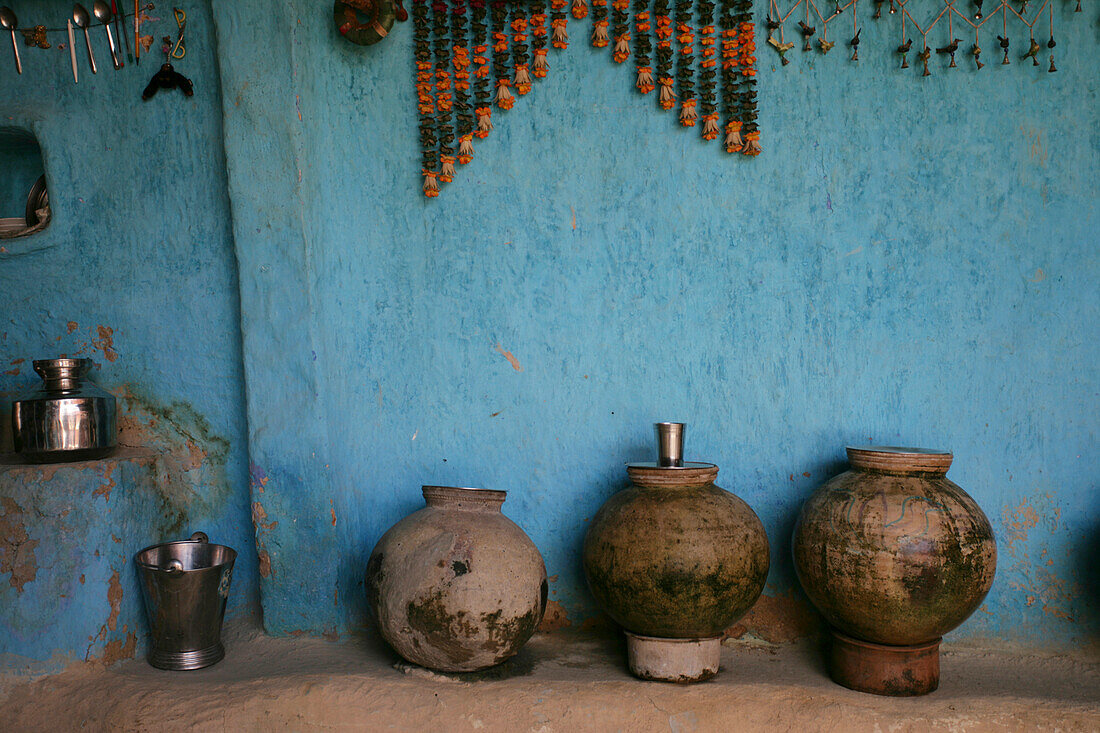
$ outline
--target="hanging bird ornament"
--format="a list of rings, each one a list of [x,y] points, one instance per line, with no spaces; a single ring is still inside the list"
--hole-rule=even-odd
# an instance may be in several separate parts
[[[858,28],[854,36],[850,39],[849,44],[853,50],[853,54],[850,61],[859,61],[858,50],[860,42],[860,36],[862,28]]]
[[[1034,67],[1040,65],[1037,59],[1037,55],[1041,48],[1040,44],[1033,38],[1030,41],[1029,49],[1021,58],[1022,62],[1024,60],[1031,59]]]
[[[811,51],[811,43],[810,39],[813,37],[816,31],[816,27],[808,26],[804,21],[800,21],[799,24],[800,31],[804,41],[803,51]]]
[[[786,58],[786,54],[796,45],[792,42],[780,43],[774,36],[768,38],[768,44],[774,47],[779,54],[782,65],[786,66],[791,62]]]
[[[912,38],[908,39],[897,47],[896,52],[902,56],[902,63],[900,68],[905,69],[909,68],[907,57],[908,52],[911,50],[912,42]]]
[[[971,54],[973,56],[976,67],[976,71],[984,68],[984,63],[980,62],[980,57],[982,50],[976,42],[972,47]]]
[[[1009,57],[1009,38],[1007,37],[997,36],[1000,47],[1003,52],[1003,56],[1002,65],[1006,65],[1010,64]]]
[[[936,50],[938,54],[946,54],[950,56],[950,63],[948,68],[956,68],[957,66],[955,59],[955,54],[958,50],[961,39],[952,39],[952,42],[946,46],[938,48]]]
[[[931,55],[931,48],[925,45],[923,49],[918,55],[918,59],[923,63],[923,69],[922,76],[929,76],[930,72],[928,66],[928,62]]]

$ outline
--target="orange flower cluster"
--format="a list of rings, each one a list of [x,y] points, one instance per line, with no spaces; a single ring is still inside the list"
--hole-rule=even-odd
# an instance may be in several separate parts
[[[754,39],[753,24],[745,22],[734,29],[727,29],[722,31],[723,40],[722,45],[723,68],[737,70],[745,77],[754,77],[756,73],[755,41]]]
[[[618,63],[624,62],[630,55],[629,43],[631,36],[629,32],[617,35],[613,55],[613,59]]]
[[[670,77],[663,77],[658,79],[658,85],[660,86],[659,101],[659,106],[665,110],[670,110],[674,108],[675,104],[675,95],[673,91],[673,79]]]
[[[548,33],[546,23],[548,16],[544,13],[539,13],[531,16],[530,21],[530,26],[531,34],[534,39],[541,39],[546,37]],[[543,78],[547,75],[546,48],[535,48],[534,68],[533,71],[535,77],[539,78]]]
[[[494,129],[491,120],[491,107],[480,107],[475,109],[475,114],[477,118],[477,126],[474,135],[480,139],[486,138],[490,132]]]
[[[695,51],[691,45],[694,41],[694,35],[691,26],[684,24],[679,24],[677,27],[678,34],[676,38],[681,45],[680,50],[681,55],[686,56],[691,56]]]
[[[435,111],[435,105],[432,94],[432,90],[433,86],[432,81],[433,76],[432,71],[432,66],[430,62],[416,62],[417,72],[415,89],[416,87],[418,102],[418,112],[423,115],[432,115]]]
[[[493,50],[497,53],[505,53],[508,49],[508,35],[505,33],[494,33],[493,36],[494,41]]]
[[[655,34],[658,39],[657,46],[660,48],[670,48],[670,39],[672,35],[672,31],[671,27],[672,23],[671,18],[667,16],[659,15],[656,18],[656,27]]]
[[[702,49],[701,53],[702,57],[701,64],[701,68],[714,68],[717,63],[715,56],[716,52],[714,47],[715,41],[715,30],[714,26],[706,26],[700,29],[700,35],[699,42]]]
[[[573,0],[571,8],[571,12],[574,18],[578,20],[584,19],[588,14],[588,7],[585,0]]]
[[[709,141],[717,138],[719,130],[718,123],[719,116],[717,113],[714,113],[703,116],[704,126],[702,136],[704,139]]]
[[[755,131],[747,132],[744,136],[745,140],[745,144],[741,151],[744,155],[755,156],[761,154],[761,147],[759,141],[760,134],[758,130],[753,130]]]
[[[497,95],[496,102],[498,107],[505,110],[510,110],[514,105],[515,99],[510,90],[510,81],[507,79],[499,79],[497,82]]]
[[[756,75],[755,63],[756,65],[754,31],[753,23],[743,22],[738,27],[740,51],[740,63],[742,76],[753,77]]]
[[[489,63],[489,59],[486,55],[488,48],[483,45],[479,45],[474,48],[475,57],[474,55],[473,62],[476,66],[474,73],[475,77],[482,78],[488,76],[490,72]]]
[[[744,144],[740,133],[743,123],[739,120],[731,120],[726,126],[725,148],[727,153],[733,154],[739,152]]]
[[[568,44],[568,37],[567,26],[568,20],[563,11],[565,9],[567,0],[550,0],[550,7],[553,12],[551,18],[551,44],[554,48],[561,49],[567,48]]]
[[[447,69],[442,67],[435,70],[436,82],[435,86],[437,90],[436,101],[437,107],[440,112],[448,112],[452,109],[451,81],[450,74]]]
[[[469,70],[470,60],[467,49],[462,46],[455,46],[454,51],[453,63],[454,69],[454,86],[457,91],[464,91],[469,90],[470,86],[469,80],[470,76]]]

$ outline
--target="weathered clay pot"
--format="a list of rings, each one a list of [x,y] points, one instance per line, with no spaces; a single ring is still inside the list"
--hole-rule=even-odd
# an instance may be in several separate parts
[[[851,469],[825,483],[803,506],[793,535],[793,553],[798,576],[810,599],[834,629],[829,668],[835,680],[849,687],[881,694],[906,695],[930,693],[938,684],[938,645],[941,636],[962,623],[979,605],[992,585],[997,560],[992,528],[983,512],[966,492],[945,477],[952,460],[951,453],[910,448],[876,447],[847,448]]]
[[[769,567],[769,546],[764,528],[754,511],[740,498],[714,485],[719,467],[704,462],[665,466],[658,463],[629,464],[628,473],[633,485],[609,498],[593,519],[584,542],[583,559],[586,578],[597,603],[626,631],[631,671],[642,678],[684,682],[707,678],[717,672],[720,635],[751,607],[763,589]],[[685,639],[699,644],[684,644]]]
[[[537,548],[522,530],[500,512],[507,492],[467,488],[424,486],[423,493],[427,506],[398,522],[382,536],[372,552],[365,577],[368,597],[380,635],[405,659],[428,668],[450,672],[473,671],[501,663],[518,652],[541,622],[547,598],[547,580],[544,562]]]

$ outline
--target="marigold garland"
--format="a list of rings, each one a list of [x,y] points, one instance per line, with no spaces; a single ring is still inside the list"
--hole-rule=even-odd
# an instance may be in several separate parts
[[[474,56],[472,61],[474,68],[474,80],[473,84],[476,121],[474,135],[480,139],[486,138],[493,128],[491,117],[491,103],[489,79],[490,75],[487,15],[485,0],[470,0],[471,16],[470,22],[474,47]]]
[[[503,0],[493,0],[491,7],[493,50],[492,60],[496,89],[496,105],[503,110],[508,110],[513,107],[515,100],[510,88],[511,84],[509,77],[509,37],[506,31],[507,10]]]
[[[613,58],[616,63],[623,63],[630,55],[630,40],[628,12],[631,0],[612,0],[612,18],[615,42],[613,53]]]
[[[650,32],[651,28],[648,0],[634,0],[634,10],[635,28],[637,35],[634,54],[635,58],[636,82],[636,88],[643,94],[648,94],[655,88],[653,70],[651,66],[650,55],[652,49]]]
[[[552,32],[551,45],[557,49],[565,49],[568,45],[568,35],[567,26],[568,20],[564,11],[567,0],[550,0],[551,14],[551,26]]]
[[[543,0],[532,0],[531,5],[530,29],[532,40],[533,59],[532,64],[532,72],[535,78],[546,78],[549,68],[547,57],[547,47],[548,37],[546,7]]]
[[[654,34],[656,41],[656,70],[657,84],[660,89],[658,100],[659,106],[665,110],[671,110],[675,105],[675,96],[673,89],[672,67],[673,51],[671,45],[671,38],[673,33],[668,0],[655,0],[654,7]]]
[[[607,0],[592,0],[592,11],[593,25],[591,42],[594,47],[601,48],[607,47],[609,45]]]
[[[680,101],[680,125],[687,127],[694,126],[697,118],[696,101],[694,87],[694,35],[692,25],[692,0],[677,0],[675,8],[676,39],[679,44],[679,56],[676,69],[677,79],[677,90]]]
[[[471,162],[474,152],[472,143],[474,119],[470,104],[470,60],[468,47],[467,14],[466,0],[453,0],[451,23],[451,37],[454,44],[453,51],[454,83],[454,107],[456,115],[456,126],[459,143],[458,161],[461,165]]]
[[[762,149],[759,141],[760,135],[757,124],[755,77],[756,52],[754,30],[754,26],[751,20],[752,0],[733,0],[734,18],[737,28],[739,72],[738,83],[738,99],[739,115],[744,125],[744,144],[740,150],[742,154],[753,156],[760,154]]]
[[[435,101],[432,93],[433,85],[432,56],[429,34],[427,0],[413,0],[414,36],[414,56],[416,68],[416,87],[418,102],[419,132],[422,154],[423,193],[428,197],[438,196],[439,190],[436,169],[438,162],[437,139],[434,127]]]
[[[522,96],[528,93],[532,85],[528,61],[527,29],[528,23],[527,19],[521,15],[523,9],[517,4],[512,11],[511,29],[513,34],[511,48],[514,67],[513,84],[517,93]]]
[[[713,0],[698,0],[699,22],[699,43],[701,50],[699,82],[699,113],[703,122],[702,137],[708,141],[717,138],[719,131],[715,90],[716,68],[717,64],[715,44],[715,6]]]
[[[724,144],[726,151],[732,154],[740,151],[744,144],[741,134],[742,122],[740,118],[738,84],[738,67],[740,63],[738,24],[734,17],[733,0],[722,0],[719,21],[722,36],[721,97],[722,114],[726,121]]]

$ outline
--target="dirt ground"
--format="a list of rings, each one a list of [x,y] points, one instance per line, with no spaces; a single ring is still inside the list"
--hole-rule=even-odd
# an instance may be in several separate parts
[[[816,645],[792,643],[775,646],[728,640],[722,650],[722,671],[710,682],[683,686],[634,680],[625,669],[625,648],[620,638],[562,633],[536,636],[518,656],[493,671],[446,677],[401,663],[379,640],[367,638],[335,643],[313,638],[273,639],[244,627],[226,631],[227,658],[212,668],[190,672],[160,672],[139,658],[108,667],[81,663],[61,673],[32,680],[4,678],[0,694],[0,717],[4,731],[164,731],[187,730],[264,731],[531,731],[541,733],[591,731],[845,731],[1100,731],[1100,664],[1088,660],[947,648],[942,656],[940,689],[922,698],[888,698],[858,693],[836,685],[827,678]]]

